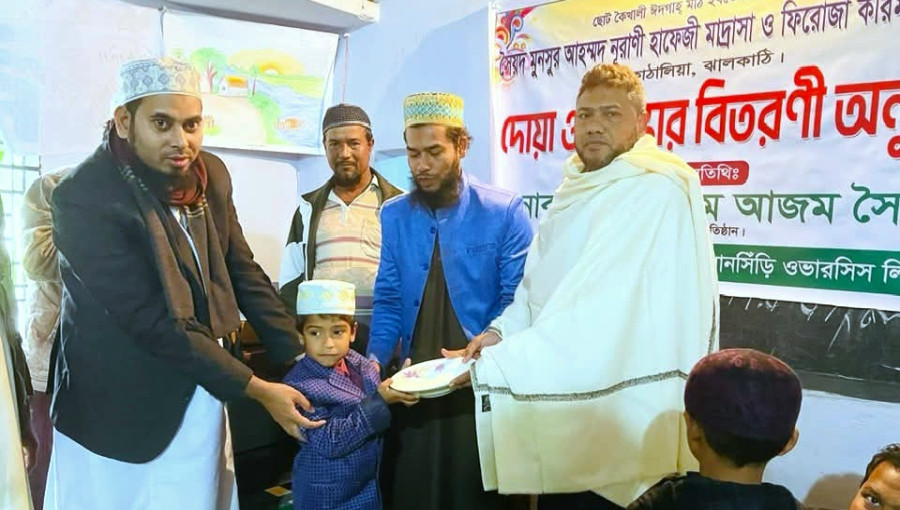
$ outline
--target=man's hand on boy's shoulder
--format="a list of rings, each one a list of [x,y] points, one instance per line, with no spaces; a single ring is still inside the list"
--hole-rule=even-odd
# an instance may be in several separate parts
[[[418,403],[419,398],[413,394],[397,391],[391,388],[392,379],[388,378],[379,385],[377,391],[382,398],[387,404],[402,403],[408,407]]]

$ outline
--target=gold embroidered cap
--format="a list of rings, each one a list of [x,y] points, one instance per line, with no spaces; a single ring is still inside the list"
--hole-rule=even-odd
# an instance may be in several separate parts
[[[460,96],[451,93],[433,92],[411,94],[404,99],[403,105],[405,124],[406,128],[417,125],[426,124],[438,124],[453,127],[464,127],[463,111],[464,101]]]

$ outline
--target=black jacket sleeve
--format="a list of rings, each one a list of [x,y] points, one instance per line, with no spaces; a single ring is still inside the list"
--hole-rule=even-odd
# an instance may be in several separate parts
[[[228,179],[225,200],[229,227],[227,252],[225,253],[226,263],[237,300],[238,306],[266,346],[269,357],[277,363],[290,363],[303,352],[295,317],[288,312],[269,278],[254,259],[253,254],[243,234],[233,202],[230,178],[225,171],[224,176]]]

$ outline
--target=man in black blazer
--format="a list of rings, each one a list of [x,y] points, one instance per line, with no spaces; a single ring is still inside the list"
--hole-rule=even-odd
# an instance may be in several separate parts
[[[45,508],[182,508],[201,509],[237,508],[225,403],[248,396],[257,400],[288,433],[299,438],[299,428],[322,426],[303,417],[295,407],[311,408],[305,397],[289,386],[264,381],[228,352],[244,313],[276,362],[291,363],[303,353],[295,323],[253,256],[236,217],[229,173],[219,158],[201,150],[203,117],[198,74],[189,64],[169,59],[132,61],[121,68],[118,104],[101,146],[58,185],[52,199],[53,237],[58,248],[64,291],[52,411],[55,433]]]

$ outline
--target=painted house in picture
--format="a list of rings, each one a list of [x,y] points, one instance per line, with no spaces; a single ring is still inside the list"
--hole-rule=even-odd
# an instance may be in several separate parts
[[[296,130],[300,129],[303,123],[302,119],[295,117],[285,117],[287,118],[280,119],[277,123],[277,129],[282,130]]]
[[[219,88],[219,94],[224,96],[239,97],[245,97],[249,95],[248,80],[244,77],[232,75],[229,75],[224,77]]]

